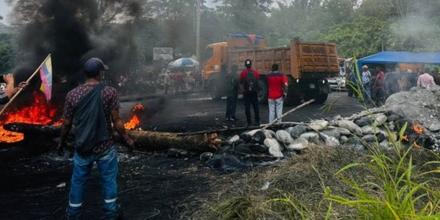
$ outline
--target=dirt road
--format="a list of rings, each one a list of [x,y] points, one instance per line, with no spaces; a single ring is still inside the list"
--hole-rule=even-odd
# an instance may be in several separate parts
[[[220,174],[205,167],[199,163],[197,155],[190,155],[178,158],[171,156],[165,152],[159,153],[146,153],[120,154],[120,172],[119,179],[120,199],[126,218],[131,220],[144,219],[177,219],[190,207],[199,207],[201,199],[211,190],[210,183],[214,178],[223,178]],[[67,198],[71,168],[70,161],[61,160],[50,154],[46,154],[30,158],[20,158],[14,161],[0,163],[1,180],[0,185],[0,219],[63,219]],[[245,123],[242,103],[238,104],[237,115],[241,120],[235,125],[229,124],[224,121],[224,101],[215,102],[205,98],[200,93],[184,97],[160,98],[153,98],[141,101],[147,108],[144,115],[142,128],[147,129],[165,131],[193,131],[206,129],[221,128],[225,126],[239,126]],[[330,117],[338,114],[349,115],[363,108],[344,93],[333,93],[330,97],[326,107],[315,105],[309,106],[287,117],[288,121],[303,121],[316,118]],[[89,182],[85,208],[84,219],[99,219],[101,199],[99,179],[95,170]],[[123,115],[127,118],[130,107],[139,101],[121,102]],[[262,106],[261,118],[263,123],[267,121],[267,106]]]

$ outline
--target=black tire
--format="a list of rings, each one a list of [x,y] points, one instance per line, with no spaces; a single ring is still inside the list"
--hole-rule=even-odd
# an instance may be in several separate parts
[[[288,95],[285,100],[287,106],[288,105],[297,105],[301,104],[301,97],[299,95],[291,94],[292,95]]]
[[[318,94],[315,98],[315,103],[317,104],[321,104],[325,103],[328,97],[328,93],[322,93]]]

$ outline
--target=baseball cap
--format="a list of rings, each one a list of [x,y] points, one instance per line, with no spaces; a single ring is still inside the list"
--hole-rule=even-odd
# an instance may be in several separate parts
[[[84,71],[91,73],[97,72],[103,70],[107,70],[109,69],[107,65],[105,65],[103,61],[101,59],[94,57],[87,60],[84,65]]]
[[[251,67],[252,65],[252,61],[250,59],[246,59],[245,62],[245,66],[247,67]]]

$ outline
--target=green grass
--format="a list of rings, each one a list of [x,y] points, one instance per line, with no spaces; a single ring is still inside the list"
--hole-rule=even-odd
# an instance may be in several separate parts
[[[313,169],[316,173],[315,179],[320,182],[322,190],[320,202],[309,200],[307,193],[313,194],[317,192],[304,192],[288,185],[290,179],[288,170],[280,174],[279,179],[283,182],[270,192],[253,191],[244,193],[240,196],[229,195],[226,200],[213,206],[213,212],[216,219],[355,219],[370,219],[374,220],[391,219],[440,219],[440,183],[439,179],[440,169],[439,157],[434,153],[426,151],[422,151],[404,147],[401,141],[406,125],[398,132],[389,132],[389,141],[394,149],[390,151],[383,151],[375,144],[369,147],[369,152],[364,159],[347,164],[332,174],[340,183],[331,182],[327,173],[322,178],[320,172],[330,172],[322,166]]]

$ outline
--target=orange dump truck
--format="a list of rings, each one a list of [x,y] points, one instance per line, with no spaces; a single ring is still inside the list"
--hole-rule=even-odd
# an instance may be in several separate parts
[[[208,49],[212,49],[212,56],[204,63],[202,72],[205,83],[210,91],[213,98],[218,98],[223,96],[224,84],[222,80],[225,77],[221,75],[221,65],[225,64],[229,67],[234,64],[240,69],[244,68],[244,61],[250,58],[253,62],[253,67],[262,74],[261,81],[261,85],[262,91],[260,95],[261,99],[265,100],[266,95],[266,84],[265,75],[270,72],[272,64],[278,63],[282,72],[289,76],[289,89],[287,102],[292,103],[298,103],[303,99],[305,100],[314,98],[318,104],[326,101],[330,90],[327,78],[339,75],[339,67],[335,44],[327,43],[318,43],[294,41],[287,47],[272,48],[268,47],[264,38],[254,35],[237,34],[235,35],[230,35],[226,42],[215,43],[208,45]]]

